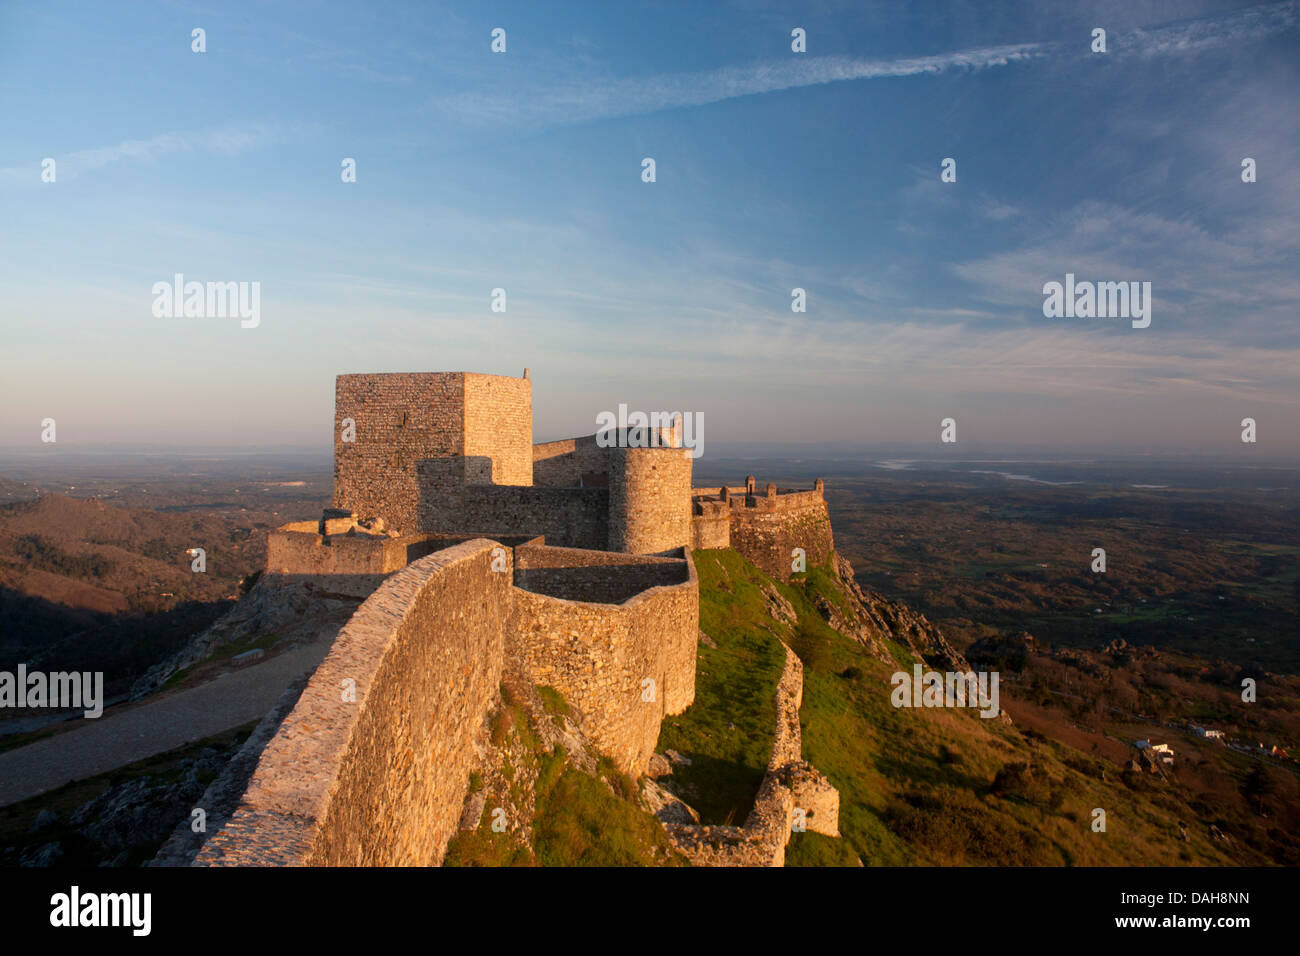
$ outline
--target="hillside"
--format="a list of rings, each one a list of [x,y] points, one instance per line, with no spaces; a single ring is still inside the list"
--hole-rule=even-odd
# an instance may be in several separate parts
[[[1090,729],[1078,727],[1069,711],[1041,701],[1044,686],[1011,672],[1000,690],[1004,719],[984,719],[969,710],[892,707],[890,675],[922,660],[940,670],[966,668],[965,660],[923,616],[856,584],[851,567],[840,558],[782,585],[729,549],[695,554],[701,585],[701,633],[695,702],[683,715],[665,720],[659,741],[658,781],[641,780],[643,796],[631,806],[627,785],[587,757],[574,761],[550,738],[533,736],[529,756],[502,761],[507,777],[530,761],[543,767],[536,777],[549,782],[562,773],[585,774],[594,791],[624,807],[608,827],[609,844],[592,839],[587,851],[551,862],[583,863],[608,858],[608,846],[620,845],[619,862],[651,863],[667,852],[643,822],[646,808],[658,808],[662,818],[681,820],[684,811],[703,823],[737,823],[745,818],[771,751],[772,700],[785,644],[795,650],[803,664],[803,753],[840,791],[839,839],[809,832],[792,834],[785,865],[1210,865],[1223,866],[1297,862],[1298,786],[1291,772],[1259,769],[1259,760],[1218,747],[1188,750],[1175,768],[1160,772],[1129,767],[1134,751],[1120,740],[1137,732],[1121,716]],[[537,863],[545,856],[527,836],[507,853],[505,838],[479,828],[456,843],[448,862],[466,864]],[[573,829],[573,802],[537,799],[526,835]],[[1106,810],[1106,832],[1091,829],[1096,808]],[[516,708],[514,726],[528,726]]]
[[[250,520],[233,526],[226,516],[199,513],[165,512],[117,507],[96,499],[47,494],[36,500],[0,505],[0,667],[11,668],[20,661],[50,669],[104,670],[108,695],[121,694],[136,676],[216,619],[239,596],[241,580],[264,562],[265,539]],[[195,573],[188,549],[197,547],[205,550],[206,572]]]

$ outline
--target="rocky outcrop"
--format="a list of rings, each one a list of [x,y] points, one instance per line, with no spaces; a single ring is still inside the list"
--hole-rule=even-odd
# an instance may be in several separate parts
[[[784,642],[791,638],[798,623],[798,613],[792,604],[772,585],[761,579],[758,584],[768,613],[776,625],[767,629]]]
[[[29,830],[43,840],[21,849],[12,847],[0,850],[0,866],[48,866],[60,863],[84,867],[93,865],[119,867],[136,865],[175,828],[190,832],[194,808],[205,808],[205,783],[226,768],[237,745],[212,742],[189,755],[135,776],[114,779],[102,792],[64,816],[45,808],[39,812]]]
[[[967,649],[966,657],[971,663],[984,669],[1022,671],[1031,656],[1039,652],[1039,647],[1035,638],[1026,630],[1013,635],[999,633],[980,638]]]
[[[829,625],[869,650],[872,655],[887,663],[896,664],[886,645],[885,640],[893,640],[907,648],[917,657],[939,670],[959,672],[970,671],[971,667],[966,658],[951,645],[941,631],[923,615],[902,603],[890,600],[857,584],[852,564],[841,555],[836,555],[834,567],[847,609],[839,608],[824,598],[818,602],[818,608]]]

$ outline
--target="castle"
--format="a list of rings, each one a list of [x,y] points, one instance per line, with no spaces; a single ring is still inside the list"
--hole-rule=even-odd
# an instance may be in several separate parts
[[[334,507],[321,521],[286,525],[269,537],[268,572],[361,576],[354,584],[362,590],[448,536],[522,540],[544,537],[548,546],[658,556],[682,548],[736,547],[771,576],[789,580],[792,549],[803,546],[810,565],[826,560],[833,546],[820,478],[812,491],[781,491],[769,483],[760,495],[752,475],[742,487],[692,488],[692,458],[681,449],[679,428],[663,428],[603,447],[594,435],[533,445],[531,383],[526,371],[521,378],[459,372],[341,375],[336,380]]]
[[[591,436],[533,444],[531,378],[460,372],[340,375],[336,381],[334,502],[319,521],[287,524],[269,534],[265,582],[309,581],[325,591],[364,598],[289,713],[267,741],[237,810],[206,842],[195,861],[201,864],[437,865],[454,831],[504,674],[515,674],[558,691],[580,715],[588,737],[628,775],[644,774],[665,716],[683,712],[694,700],[699,608],[692,549],[734,547],[769,574],[787,581],[800,555],[809,567],[828,559],[834,546],[820,478],[812,490],[777,490],[776,485],[692,488],[692,455],[681,446],[680,422],[609,444]],[[793,716],[797,759],[797,701]]]

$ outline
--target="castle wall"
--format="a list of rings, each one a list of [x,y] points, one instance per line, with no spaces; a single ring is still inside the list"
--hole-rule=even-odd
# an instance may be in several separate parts
[[[449,486],[423,499],[417,520],[420,530],[428,532],[467,532],[491,537],[544,535],[549,543],[558,546],[603,549],[607,546],[609,494],[604,488],[547,488],[489,485]],[[421,475],[426,474],[430,467],[441,463],[421,465]]]
[[[325,592],[361,597],[368,597],[388,575],[439,547],[426,535],[415,534],[396,537],[339,534],[323,535],[316,533],[317,522],[299,522],[268,532],[265,572],[269,578],[295,582],[309,581]]]
[[[689,570],[682,559],[555,547],[518,547],[515,552],[515,584],[522,589],[569,600],[618,604],[649,588],[683,583],[689,579]]]
[[[698,579],[687,555],[685,582],[648,589],[619,605],[581,602],[515,589],[515,611],[507,647],[512,657],[522,662],[536,684],[555,687],[583,717],[584,732],[628,774],[642,774],[657,741],[663,714],[681,713],[693,700],[698,626]],[[653,681],[653,699],[647,699],[647,679]]]
[[[533,484],[533,435],[531,383],[529,379],[470,373],[464,373],[464,454],[471,459],[488,458],[491,462],[491,482],[498,485],[516,485],[525,486]]]
[[[792,552],[794,548],[804,548],[808,568],[825,561],[833,551],[832,528],[824,499],[820,491],[781,494],[774,497],[757,496],[749,499],[748,507],[744,498],[732,500],[730,538],[731,546],[770,576],[781,581],[789,581],[792,571]]]
[[[341,374],[336,380],[334,443],[334,506],[355,512],[360,518],[383,517],[390,527],[404,531],[414,531],[420,495],[416,469],[419,460],[464,454],[464,374],[458,373]],[[344,441],[343,423],[347,418],[355,421],[355,441]]]
[[[360,518],[383,517],[390,527],[403,531],[415,531],[421,499],[438,499],[441,492],[467,482],[473,484],[532,485],[532,432],[531,383],[528,379],[454,372],[339,375],[336,380],[335,427],[335,507],[355,512]],[[344,420],[355,421],[355,441],[344,441]]]
[[[692,539],[690,490],[693,460],[686,449],[666,447],[608,448],[611,454],[609,498],[609,550],[631,553],[652,554],[690,545]]]
[[[266,570],[271,573],[322,575],[376,574],[385,575],[403,567],[419,554],[411,554],[428,537],[423,535],[405,535],[393,538],[358,535],[321,535],[314,532],[281,529],[268,532]]]
[[[609,449],[598,447],[594,435],[533,445],[533,480],[536,485],[554,487],[577,487],[580,482],[587,485],[607,483],[610,460]]]
[[[490,571],[494,542],[477,540],[432,554],[387,579],[348,622],[291,712],[264,751],[240,805],[228,823],[208,840],[195,861],[201,865],[437,865],[455,829],[471,773],[479,763],[474,743],[498,697],[512,597],[511,574]],[[355,703],[342,699],[346,681],[355,681]]]
[[[457,825],[488,714],[499,701],[499,685],[507,661],[521,665],[536,683],[556,687],[582,717],[589,737],[625,771],[640,775],[655,747],[663,715],[682,712],[693,700],[698,616],[698,582],[688,551],[671,558],[593,553],[526,543],[515,549],[531,567],[521,570],[521,583],[531,574],[540,586],[611,595],[616,586],[584,576],[599,569],[626,587],[636,583],[649,586],[617,604],[570,600],[514,586],[514,551],[503,569],[493,570],[501,544],[476,538],[433,553],[390,575],[348,621],[291,712],[265,747],[237,809],[197,854],[196,865],[437,865]],[[347,682],[355,682],[355,702],[344,698]],[[576,578],[564,579],[565,568],[575,569]]]
[[[692,548],[697,550],[715,548],[728,548],[731,543],[731,509],[725,501],[695,501],[695,508],[699,513],[692,515],[691,521],[692,535]]]
[[[694,701],[699,629],[699,592],[698,579],[689,550],[684,550],[687,560],[688,579],[685,583],[662,591],[646,592],[655,596],[658,606],[652,614],[638,614],[636,626],[637,639],[660,648],[664,676],[658,688],[663,700],[664,713],[669,716],[683,713]],[[650,746],[652,750],[658,738],[659,728],[655,728]]]

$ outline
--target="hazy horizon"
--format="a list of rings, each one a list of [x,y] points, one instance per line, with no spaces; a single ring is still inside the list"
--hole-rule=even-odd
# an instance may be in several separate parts
[[[953,446],[918,443],[841,444],[824,442],[753,442],[710,439],[695,464],[695,472],[712,468],[716,462],[753,461],[819,461],[857,463],[869,468],[883,463],[952,464],[987,462],[1100,465],[1129,463],[1168,466],[1217,467],[1300,470],[1300,457],[1257,455],[1245,458],[1240,455],[1165,448],[1141,450],[1112,447],[1084,447],[1010,446],[971,442]],[[34,465],[50,471],[112,459],[125,463],[129,460],[199,461],[232,462],[251,459],[293,467],[319,466],[332,469],[333,446],[325,444],[248,446],[112,445],[59,446],[0,446],[0,479]],[[538,442],[556,440],[564,436],[537,437]]]

